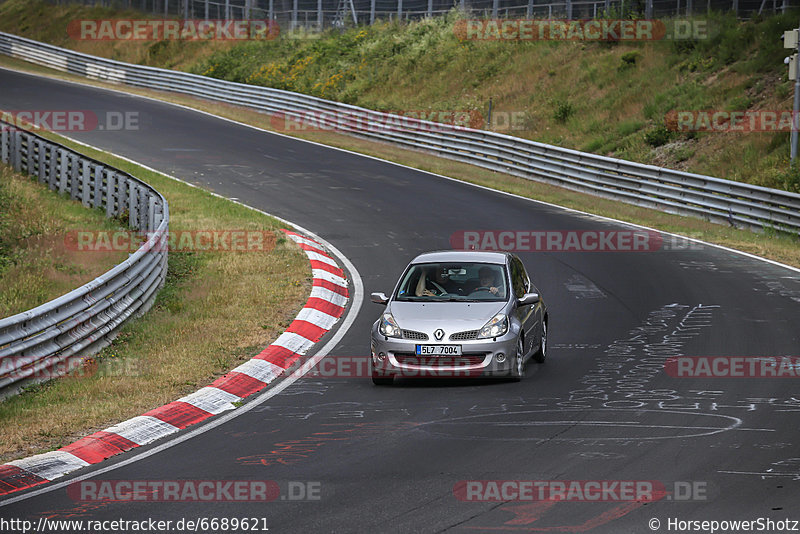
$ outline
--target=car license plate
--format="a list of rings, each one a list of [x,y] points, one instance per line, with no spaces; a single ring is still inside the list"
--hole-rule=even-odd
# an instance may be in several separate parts
[[[461,345],[416,345],[416,355],[427,356],[458,356],[462,355],[462,349]]]

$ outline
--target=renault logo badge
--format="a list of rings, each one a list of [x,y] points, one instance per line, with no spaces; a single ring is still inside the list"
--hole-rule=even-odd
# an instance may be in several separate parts
[[[444,336],[444,332],[442,329],[438,329],[434,332],[434,336],[437,341],[441,341]]]

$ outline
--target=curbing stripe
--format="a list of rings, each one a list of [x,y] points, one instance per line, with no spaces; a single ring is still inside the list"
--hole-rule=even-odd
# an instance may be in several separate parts
[[[334,275],[334,274],[324,270],[316,269],[312,269],[312,275],[314,280],[318,280],[325,281],[332,283],[341,287],[347,289],[348,285],[346,279],[341,276]]]
[[[218,388],[228,393],[235,395],[240,398],[244,398],[262,389],[267,386],[266,382],[253,377],[241,372],[237,372],[234,370],[219,378],[212,383],[210,386]]]
[[[348,290],[346,286],[342,286],[327,280],[318,278],[314,278],[313,286],[322,287],[346,297],[348,296]]]
[[[106,429],[107,432],[117,434],[133,442],[138,446],[144,445],[162,437],[178,431],[178,428],[157,418],[151,416],[143,415],[127,420]]]
[[[14,465],[5,464],[0,466],[0,495],[11,493],[46,483],[48,480],[42,478],[32,473]]]
[[[310,262],[313,269],[323,270],[328,272],[343,279],[344,277],[343,271],[339,268],[322,261],[312,259]]]
[[[126,451],[137,446],[135,443],[119,435],[102,431],[100,431],[83,438],[71,444],[59,449],[73,454],[90,464],[98,463],[103,460],[118,453]]]
[[[167,404],[145,413],[142,415],[154,417],[179,429],[182,429],[211,417],[213,414],[192,404],[179,400]]]
[[[253,358],[231,371],[244,374],[267,384],[274,380],[282,374],[283,369],[271,362],[261,359]]]
[[[89,463],[68,452],[57,450],[10,462],[9,464],[20,468],[46,480],[52,480],[64,475],[70,471],[89,465]]]
[[[345,306],[347,301],[347,297],[321,286],[314,286],[311,291],[310,298],[317,298],[341,307]]]
[[[179,400],[190,404],[214,415],[236,408],[233,403],[241,400],[241,398],[217,388],[206,386],[195,392],[180,399]]]
[[[322,311],[307,307],[302,309],[296,318],[296,320],[308,322],[327,331],[333,326],[338,319],[338,317],[330,315]]]
[[[94,464],[121,453],[149,443],[236,407],[232,404],[259,391],[276,379],[328,332],[343,314],[349,297],[348,283],[343,271],[319,243],[295,232],[281,230],[305,252],[311,266],[313,281],[311,294],[305,306],[287,330],[274,342],[258,355],[217,379],[210,385],[182,398],[85,437],[58,450],[10,462],[0,465],[0,496],[44,484],[79,468]]]
[[[329,329],[322,328],[310,322],[303,320],[294,320],[287,330],[287,332],[296,333],[314,342],[318,341]]]

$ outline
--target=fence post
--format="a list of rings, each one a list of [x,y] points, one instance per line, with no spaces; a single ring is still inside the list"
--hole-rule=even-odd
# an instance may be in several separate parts
[[[526,10],[526,17],[531,19],[533,11],[534,0],[528,0],[528,2]]]
[[[738,16],[739,12],[739,5],[738,0],[733,0],[733,2],[732,9],[737,16]]]
[[[317,31],[322,31],[323,23],[323,21],[322,0],[318,0],[317,3],[317,8],[318,12],[317,17]]]
[[[269,0],[268,11],[268,16],[269,20],[274,20],[274,11],[273,6],[274,4],[274,0]]]
[[[493,0],[492,11],[492,18],[498,18],[499,1],[500,0]]]
[[[690,16],[692,14],[693,8],[693,0],[687,0],[686,13],[687,16]]]
[[[566,16],[567,20],[572,19],[573,6],[572,5],[572,0],[566,0],[566,7],[567,11]]]
[[[211,0],[205,0],[205,11],[204,18],[205,20],[209,20],[209,1]]]
[[[653,0],[646,0],[646,7],[645,18],[650,20],[653,16]],[[676,13],[677,15],[677,10]]]
[[[39,183],[44,184],[47,180],[47,174],[48,170],[46,158],[46,144],[40,140],[37,139],[36,144],[38,151],[38,173]]]
[[[427,15],[428,18],[430,18],[434,15],[432,14],[433,8],[433,0],[428,0]]]
[[[117,176],[115,171],[111,170],[108,174],[106,186],[106,217],[110,219],[116,214],[115,207],[117,180]]]
[[[16,172],[21,172],[21,161],[22,157],[21,150],[21,131],[17,129],[12,131],[11,139],[12,141],[11,146],[11,150],[12,166]]]
[[[376,8],[376,0],[371,0],[370,5],[370,24],[373,24],[375,20]]]
[[[291,30],[295,30],[297,26],[297,24],[298,18],[297,20],[298,12],[298,0],[293,0],[292,15],[292,17],[290,27]]]
[[[403,4],[403,0],[398,0],[397,8],[398,22],[398,23],[402,23]]]

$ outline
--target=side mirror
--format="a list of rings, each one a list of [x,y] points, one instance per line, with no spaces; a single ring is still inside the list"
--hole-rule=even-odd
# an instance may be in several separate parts
[[[370,297],[372,302],[375,303],[385,305],[388,303],[389,299],[383,292],[373,292]]]
[[[540,295],[537,293],[527,293],[522,297],[516,300],[519,306],[525,306],[535,304],[540,301]]]

